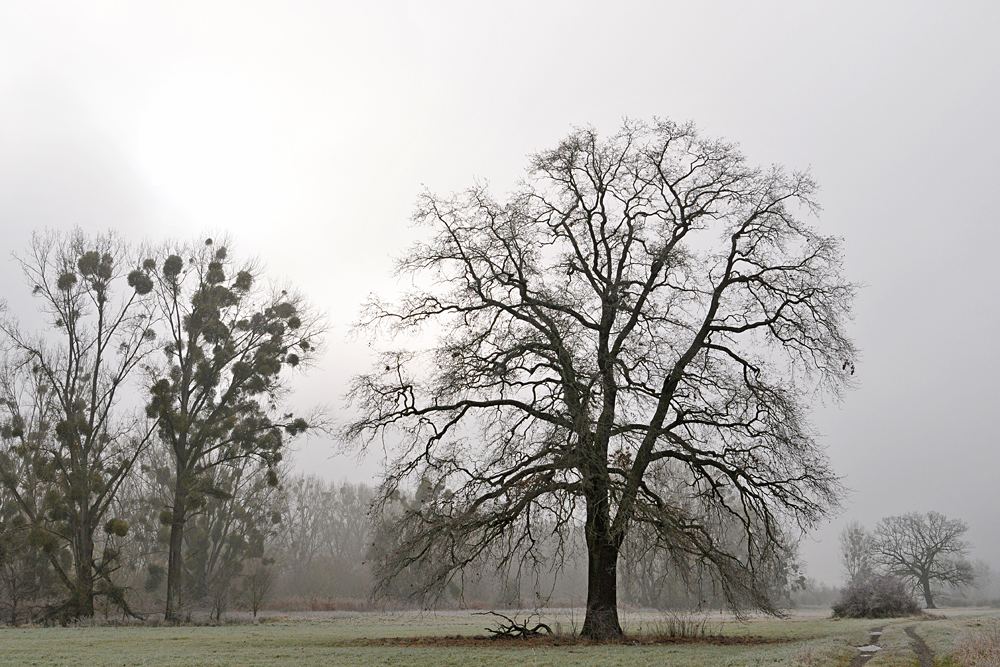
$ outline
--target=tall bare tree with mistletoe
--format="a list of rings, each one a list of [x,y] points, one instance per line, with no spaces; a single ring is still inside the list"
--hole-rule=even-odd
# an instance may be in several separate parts
[[[157,420],[159,434],[171,456],[174,469],[172,499],[161,520],[170,527],[165,618],[178,619],[181,606],[185,529],[190,518],[212,496],[225,497],[227,492],[215,484],[217,469],[247,458],[266,468],[272,485],[279,482],[274,468],[281,459],[287,440],[309,429],[311,421],[284,410],[283,401],[288,391],[287,377],[294,368],[304,368],[315,358],[323,329],[322,321],[301,295],[266,284],[258,263],[234,260],[226,244],[207,239],[204,243],[163,249],[158,258],[150,258],[144,266],[155,279],[153,290],[164,327],[161,343],[166,362],[153,370],[147,414]]]
[[[119,490],[154,433],[153,426],[125,400],[131,380],[155,347],[152,278],[137,265],[136,252],[114,233],[89,236],[78,230],[68,233],[36,233],[26,254],[17,258],[49,328],[40,332],[29,331],[7,313],[0,321],[4,360],[0,368],[0,481],[27,521],[30,543],[44,554],[68,595],[49,612],[65,620],[93,616],[95,596],[105,595],[127,610],[123,592],[110,577],[119,566],[120,540],[128,531],[128,524],[115,513]]]

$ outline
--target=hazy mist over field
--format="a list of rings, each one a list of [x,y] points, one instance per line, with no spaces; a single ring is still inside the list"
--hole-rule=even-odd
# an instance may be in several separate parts
[[[528,154],[552,146],[577,125],[614,133],[623,118],[694,120],[704,134],[739,142],[751,163],[809,169],[821,187],[820,231],[844,237],[846,277],[861,284],[851,332],[863,352],[856,375],[860,387],[839,404],[817,400],[814,422],[849,493],[844,512],[803,540],[808,575],[838,584],[837,533],[852,518],[872,526],[884,515],[933,510],[967,521],[974,554],[1000,569],[1000,446],[995,425],[1000,397],[1000,298],[995,257],[1000,237],[996,201],[1000,95],[1000,5],[989,2],[792,2],[498,3],[489,9],[477,3],[0,2],[0,295],[19,315],[31,312],[30,293],[9,253],[24,251],[34,229],[116,229],[137,242],[229,232],[242,253],[261,256],[271,273],[299,287],[331,321],[328,349],[318,368],[297,382],[299,405],[328,404],[338,411],[349,378],[369,365],[368,347],[347,335],[368,293],[393,294],[392,261],[418,234],[407,222],[422,187],[444,194],[486,178],[500,197],[522,176]],[[313,438],[295,453],[297,468],[335,479],[374,480],[381,464],[379,451],[361,461],[335,453],[333,441]]]

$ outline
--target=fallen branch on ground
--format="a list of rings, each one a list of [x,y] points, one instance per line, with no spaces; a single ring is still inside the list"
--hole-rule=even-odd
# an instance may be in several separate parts
[[[546,624],[540,622],[529,628],[532,616],[528,616],[523,622],[518,622],[516,618],[511,618],[493,611],[476,613],[476,615],[492,615],[507,622],[497,621],[497,628],[485,628],[487,632],[491,633],[491,639],[504,638],[525,639],[544,635],[553,635],[552,629]]]

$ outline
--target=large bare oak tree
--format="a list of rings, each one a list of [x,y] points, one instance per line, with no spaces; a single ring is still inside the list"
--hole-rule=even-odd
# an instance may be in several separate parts
[[[887,517],[880,521],[875,530],[872,548],[874,559],[887,571],[903,578],[912,584],[914,589],[922,593],[927,608],[935,609],[932,585],[939,584],[959,588],[971,585],[975,580],[973,564],[967,558],[971,545],[960,538],[968,531],[968,525],[958,519],[949,519],[936,512],[929,512],[925,515],[915,512]]]
[[[378,565],[383,581],[408,568],[424,568],[423,593],[439,592],[461,567],[488,555],[508,563],[552,556],[552,536],[583,525],[589,559],[585,636],[619,635],[616,567],[629,529],[642,524],[685,572],[710,575],[733,608],[773,610],[767,587],[776,555],[785,551],[793,528],[807,528],[837,504],[840,489],[807,419],[807,398],[820,386],[835,395],[849,384],[856,351],[844,328],[855,288],[841,277],[841,245],[802,220],[815,211],[815,184],[807,174],[750,167],[735,145],[699,137],[693,126],[658,120],[650,125],[630,122],[607,140],[586,128],[532,158],[527,179],[502,203],[481,185],[449,198],[423,194],[413,220],[431,230],[430,240],[415,245],[399,263],[400,274],[412,277],[415,288],[395,303],[371,302],[361,328],[400,340],[408,332],[437,338],[422,350],[385,349],[373,372],[356,378],[350,394],[359,414],[346,433],[362,443],[384,442],[396,452],[381,491],[385,504],[418,486],[416,500],[398,518],[398,544]]]

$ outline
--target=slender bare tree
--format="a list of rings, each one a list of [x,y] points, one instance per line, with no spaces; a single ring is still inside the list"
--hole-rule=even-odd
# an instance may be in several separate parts
[[[363,444],[376,440],[398,448],[381,490],[383,504],[423,480],[418,500],[400,517],[397,548],[379,564],[382,580],[419,563],[434,573],[423,593],[439,592],[458,569],[485,554],[531,559],[534,546],[583,523],[588,553],[588,594],[583,634],[597,638],[621,633],[617,609],[617,563],[624,538],[635,523],[647,524],[681,567],[709,571],[733,608],[772,610],[763,564],[785,550],[788,522],[808,528],[838,502],[840,488],[807,420],[807,397],[816,386],[838,393],[849,384],[856,350],[843,329],[855,289],[841,277],[840,241],[817,233],[800,216],[815,211],[815,184],[807,174],[749,167],[735,145],[699,137],[693,126],[658,120],[650,125],[630,121],[608,140],[585,128],[532,158],[528,179],[502,204],[481,185],[449,198],[423,194],[413,219],[433,234],[401,259],[398,271],[418,282],[396,305],[372,300],[360,326],[376,337],[422,331],[438,339],[424,350],[386,349],[372,372],[355,378],[350,397],[360,412],[345,434]],[[742,535],[722,534],[721,515],[736,520]]]
[[[263,558],[253,560],[247,572],[242,575],[243,585],[241,595],[252,613],[255,620],[272,588],[276,578],[272,560]]]
[[[873,574],[873,536],[859,521],[851,521],[841,532],[839,537],[840,547],[840,556],[849,583],[859,582],[865,580]]]
[[[960,539],[967,531],[969,527],[960,519],[949,519],[936,512],[929,512],[925,515],[913,512],[898,516],[891,516],[881,520],[876,528],[873,550],[875,559],[889,572],[907,580],[924,596],[926,608],[935,609],[932,584],[942,584],[956,588],[961,588],[971,585],[975,580],[973,564],[967,559],[971,544]]]

